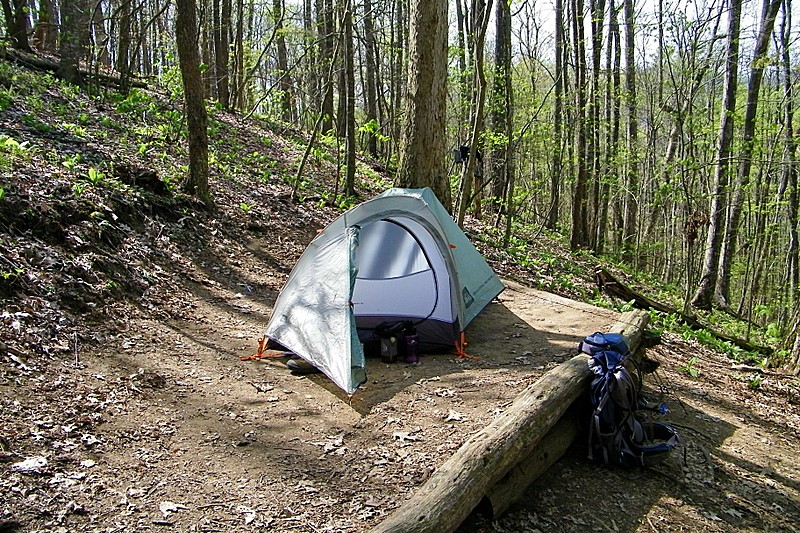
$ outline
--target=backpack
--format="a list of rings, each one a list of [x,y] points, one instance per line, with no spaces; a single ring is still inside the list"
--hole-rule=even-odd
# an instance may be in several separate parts
[[[660,463],[678,443],[678,435],[672,427],[664,423],[647,421],[637,410],[639,403],[639,389],[624,364],[629,354],[629,348],[621,334],[595,333],[588,336],[579,343],[578,350],[589,355],[589,368],[594,376],[590,388],[590,395],[592,410],[589,426],[588,456],[590,460],[601,460],[608,465],[635,466],[649,466]],[[639,372],[639,385],[642,380]]]

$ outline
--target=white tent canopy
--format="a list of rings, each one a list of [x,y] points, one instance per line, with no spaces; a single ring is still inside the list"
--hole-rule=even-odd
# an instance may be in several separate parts
[[[449,349],[458,335],[485,306],[504,289],[501,282],[430,190],[426,189],[391,189],[341,215],[314,239],[302,255],[278,297],[265,336],[315,365],[349,394],[366,380],[363,341],[373,336],[380,325],[406,320],[416,328],[422,346],[429,349]]]

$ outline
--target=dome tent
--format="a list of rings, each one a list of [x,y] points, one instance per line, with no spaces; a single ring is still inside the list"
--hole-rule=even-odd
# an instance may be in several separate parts
[[[413,324],[423,349],[450,348],[463,330],[504,287],[499,279],[428,187],[421,189],[391,189],[345,212],[322,231],[309,245],[296,264],[278,297],[264,336],[313,364],[348,394],[353,393],[366,379],[366,359],[362,342],[375,336],[375,330],[388,323],[407,321]]]

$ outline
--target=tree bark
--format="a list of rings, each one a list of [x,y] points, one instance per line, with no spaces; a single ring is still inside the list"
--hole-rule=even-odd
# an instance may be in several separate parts
[[[635,53],[634,0],[624,0],[625,33],[626,41],[625,47],[626,65],[626,97],[628,112],[627,168],[626,177],[624,211],[624,221],[622,237],[622,260],[635,267],[636,256],[638,223],[638,211],[639,207],[637,198],[639,186],[638,149],[638,123],[636,109],[636,76]]]
[[[452,202],[445,162],[446,146],[447,62],[447,0],[411,0],[409,14],[410,26],[409,37],[408,86],[406,100],[406,118],[403,130],[403,141],[397,178],[399,187],[430,187],[446,209],[450,210]]]
[[[393,19],[391,39],[392,43],[391,66],[391,107],[390,120],[393,125],[393,137],[400,140],[403,134],[400,117],[402,112],[402,104],[406,88],[406,78],[403,71],[405,63],[405,51],[408,45],[407,36],[408,28],[406,11],[404,7],[407,2],[403,0],[392,2],[393,10]]]
[[[591,95],[587,117],[587,159],[590,170],[590,200],[591,207],[588,213],[587,225],[590,230],[589,235],[589,246],[597,253],[598,249],[599,235],[605,232],[605,226],[601,222],[601,218],[600,141],[600,109],[601,105],[600,84],[605,8],[605,0],[591,0],[590,4],[591,22],[592,56],[591,89]]]
[[[600,254],[604,252],[606,241],[606,233],[605,229],[608,225],[611,183],[618,183],[619,177],[617,169],[619,153],[620,118],[621,102],[621,44],[618,17],[619,9],[613,0],[610,7],[608,44],[606,62],[606,69],[609,74],[606,85],[606,112],[605,116],[606,134],[605,170],[600,189],[600,201],[598,219],[598,225],[604,231],[598,231],[595,249],[596,253]]]
[[[800,238],[798,234],[798,172],[797,149],[798,144],[795,137],[794,118],[794,85],[790,53],[791,31],[791,2],[787,1],[783,3],[783,19],[780,33],[781,59],[783,74],[784,98],[783,126],[784,130],[784,159],[781,195],[786,197],[787,221],[789,238],[788,249],[786,253],[786,268],[789,285],[789,309],[797,309],[800,296]]]
[[[468,52],[468,41],[469,23],[467,19],[469,10],[466,4],[466,0],[455,0],[456,12],[456,22],[457,26],[456,39],[457,52],[458,56],[457,62],[458,70],[459,96],[456,113],[457,119],[457,143],[462,145],[467,134],[466,130],[469,119],[469,107],[468,102],[470,102],[472,93],[469,78],[468,63],[472,58],[472,54]]]
[[[365,65],[365,85],[364,90],[366,102],[366,122],[374,124],[379,127],[383,125],[378,123],[377,104],[376,69],[376,51],[373,18],[373,6],[371,0],[364,0],[363,4],[364,14],[363,18],[364,30]],[[370,129],[367,134],[367,152],[374,158],[378,158],[378,149],[376,132]]]
[[[475,62],[473,66],[476,92],[473,99],[472,114],[472,125],[469,143],[469,157],[463,167],[461,186],[461,193],[458,205],[457,222],[459,226],[463,226],[466,211],[472,198],[473,180],[476,184],[482,181],[481,157],[482,145],[481,139],[483,134],[484,113],[486,90],[486,81],[484,67],[484,51],[485,35],[488,28],[492,0],[490,0],[488,5],[482,0],[478,0],[473,6],[474,21],[472,26],[478,33],[473,36]],[[480,184],[475,189],[479,190]]]
[[[320,72],[323,73],[329,71],[333,72],[330,68],[331,64],[335,61],[334,52],[335,47],[334,42],[334,36],[335,30],[332,0],[317,0],[318,31],[320,35],[320,46],[319,50],[320,62]],[[333,125],[334,85],[330,79],[325,81],[323,88],[321,111],[323,116],[321,128],[322,133],[326,134],[333,130]]]
[[[292,79],[289,71],[287,47],[283,29],[284,25],[284,5],[283,0],[273,0],[273,14],[276,33],[275,41],[277,50],[277,69],[276,76],[279,80],[279,87],[281,92],[280,101],[281,119],[286,122],[292,122],[294,119],[294,103],[292,83]]]
[[[52,0],[40,0],[38,12],[38,17],[34,29],[33,43],[35,48],[41,52],[55,52],[57,47],[57,28],[54,4]]]
[[[588,197],[589,163],[586,152],[587,140],[586,118],[587,110],[586,79],[587,71],[585,54],[584,23],[584,5],[583,0],[572,0],[572,26],[574,47],[575,83],[575,152],[577,168],[576,180],[573,193],[572,212],[572,227],[570,241],[570,248],[574,250],[585,249],[589,244],[588,211]]]
[[[76,85],[83,85],[84,80],[79,67],[79,62],[84,57],[86,47],[85,36],[87,32],[87,5],[85,0],[61,0],[61,20],[60,43],[59,49],[60,55],[59,70],[58,75],[63,79]]]
[[[343,19],[344,27],[343,37],[344,41],[345,81],[345,92],[346,104],[345,108],[346,154],[345,188],[344,192],[346,196],[355,196],[356,145],[355,98],[354,48],[353,27],[353,18],[352,14],[353,4],[352,0],[345,0],[345,10]]]
[[[94,48],[94,55],[98,63],[106,67],[110,66],[109,41],[109,37],[105,29],[105,15],[103,9],[104,2],[96,2],[91,9],[91,24]]]
[[[580,421],[578,417],[578,410],[574,404],[542,438],[527,457],[514,467],[487,492],[486,499],[489,504],[492,517],[498,517],[502,515],[516,502],[522,498],[530,486],[540,477],[561,457],[567,452],[580,433]]]
[[[503,205],[508,184],[510,171],[509,164],[509,157],[511,153],[511,133],[510,129],[511,99],[511,18],[510,4],[503,1],[498,1],[495,10],[495,33],[494,70],[490,109],[490,128],[498,139],[492,143],[489,166],[491,174],[488,178],[492,184],[491,190],[492,202],[498,211],[509,212]]]
[[[245,88],[244,45],[244,23],[245,15],[244,0],[236,0],[236,13],[237,11],[234,45],[233,78],[232,104],[235,109],[242,111],[246,108],[245,103],[245,96],[246,92]]]
[[[185,115],[187,120],[189,153],[189,176],[183,188],[189,194],[193,195],[206,205],[211,205],[212,201],[208,185],[208,159],[207,116],[204,99],[203,84],[200,69],[200,57],[197,45],[197,25],[195,0],[176,0],[176,41],[183,83],[185,103]]]
[[[717,147],[717,154],[715,170],[715,183],[711,203],[702,274],[696,291],[691,303],[697,309],[711,309],[716,284],[726,202],[730,167],[731,149],[733,138],[733,117],[735,110],[738,73],[739,40],[742,0],[731,0],[731,8],[729,13],[728,44],[726,59],[726,74],[724,92],[724,102],[721,113]]]
[[[27,13],[27,4],[25,0],[1,0],[5,21],[6,31],[10,40],[12,48],[28,53],[32,52],[28,38],[29,19]]]
[[[562,179],[562,148],[563,98],[566,75],[564,61],[565,46],[564,33],[563,0],[555,0],[555,73],[553,124],[553,152],[551,160],[550,189],[550,203],[545,224],[548,229],[555,230],[558,221],[560,202],[560,186]]]

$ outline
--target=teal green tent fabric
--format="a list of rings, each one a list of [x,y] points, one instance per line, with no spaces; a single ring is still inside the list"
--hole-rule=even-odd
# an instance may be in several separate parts
[[[429,351],[448,351],[461,332],[504,287],[499,279],[431,191],[426,189],[391,189],[341,215],[315,238],[301,256],[277,298],[264,336],[312,363],[350,395],[366,380],[366,360],[363,345],[382,324],[406,320],[414,325],[421,345]]]

